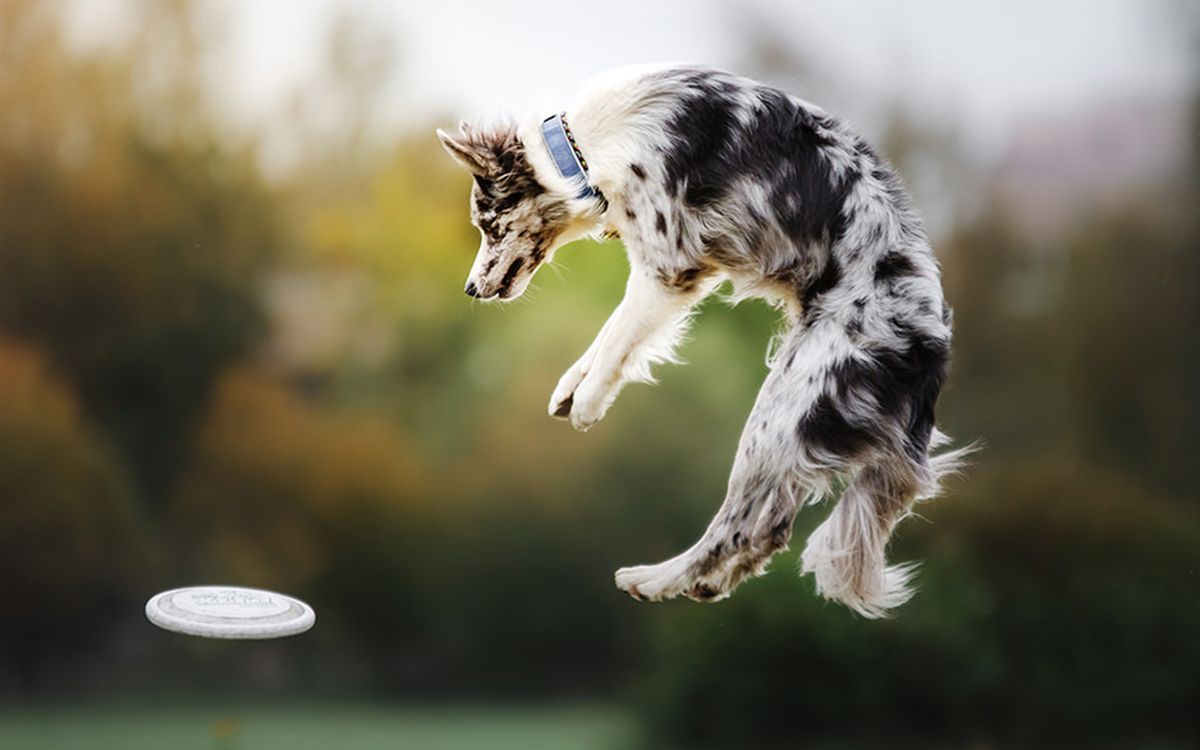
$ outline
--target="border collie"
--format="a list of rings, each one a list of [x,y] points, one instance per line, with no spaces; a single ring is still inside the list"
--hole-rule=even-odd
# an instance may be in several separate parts
[[[474,298],[508,300],[522,295],[536,271],[564,244],[585,236],[605,234],[622,237],[631,267],[625,296],[586,353],[560,378],[548,411],[584,431],[601,420],[627,381],[651,381],[651,365],[670,360],[696,305],[728,281],[734,298],[763,297],[781,309],[786,322],[769,355],[770,369],[742,434],[724,501],[703,536],[686,552],[659,564],[619,569],[615,584],[637,599],[656,601],[682,595],[698,601],[722,600],[746,577],[761,574],[772,555],[787,546],[799,507],[837,495],[832,513],[808,538],[801,571],[814,574],[819,593],[870,617],[882,617],[910,597],[914,564],[887,565],[884,553],[891,533],[917,501],[937,495],[939,479],[956,468],[969,448],[931,454],[948,440],[934,426],[934,407],[947,372],[952,322],[929,241],[898,175],[860,136],[813,104],[743,77],[701,66],[622,68],[591,80],[573,107],[564,112],[482,129],[463,124],[458,134],[437,131],[445,150],[474,176],[470,215],[483,237],[464,291]]]

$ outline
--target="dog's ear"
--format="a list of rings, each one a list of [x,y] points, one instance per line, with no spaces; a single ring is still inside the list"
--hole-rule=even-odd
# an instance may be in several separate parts
[[[474,175],[486,176],[495,169],[495,157],[493,151],[470,137],[470,128],[465,122],[460,124],[461,136],[452,135],[441,129],[437,129],[437,135],[446,151],[461,165]]]

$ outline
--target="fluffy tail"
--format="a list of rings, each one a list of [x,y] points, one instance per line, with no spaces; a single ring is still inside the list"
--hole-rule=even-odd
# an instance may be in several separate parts
[[[938,495],[942,478],[961,470],[966,457],[977,448],[971,445],[930,457],[925,466],[913,467],[906,460],[899,466],[879,465],[862,469],[852,479],[828,518],[810,535],[802,559],[802,573],[813,573],[818,593],[827,598],[838,601],[868,618],[886,617],[892,610],[906,602],[914,592],[912,581],[918,566],[914,563],[886,565],[886,548],[892,532],[898,523],[910,514],[912,506],[918,501],[930,499]],[[944,435],[934,432],[931,448],[948,442]]]

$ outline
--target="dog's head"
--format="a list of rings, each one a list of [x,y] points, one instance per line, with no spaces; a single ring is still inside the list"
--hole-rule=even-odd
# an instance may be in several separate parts
[[[482,241],[466,285],[466,294],[482,299],[515,299],[526,290],[536,270],[554,249],[561,243],[571,222],[568,201],[546,189],[538,180],[515,128],[509,125],[487,130],[473,128],[463,123],[455,136],[438,129],[437,134],[447,152],[474,176],[471,194],[471,221],[480,230]]]

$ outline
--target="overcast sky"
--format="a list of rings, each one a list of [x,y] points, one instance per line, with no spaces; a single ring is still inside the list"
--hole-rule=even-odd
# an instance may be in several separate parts
[[[463,117],[561,108],[591,73],[634,62],[681,60],[705,62],[746,72],[755,28],[764,29],[809,66],[820,92],[794,91],[854,120],[896,103],[957,125],[983,150],[997,148],[1013,124],[1032,115],[1066,111],[1099,101],[1178,94],[1187,88],[1190,74],[1189,40],[1176,13],[1183,0],[1000,0],[989,2],[869,0],[720,2],[716,0],[607,0],[593,3],[522,0],[441,0],[430,2],[303,0],[207,0],[209,6],[230,16],[227,95],[233,108],[252,117],[267,113],[315,71],[330,20],[345,9],[396,40],[396,70],[381,106],[397,126],[427,121],[432,115]],[[124,0],[75,0],[73,16],[84,33],[101,34],[117,23]]]

